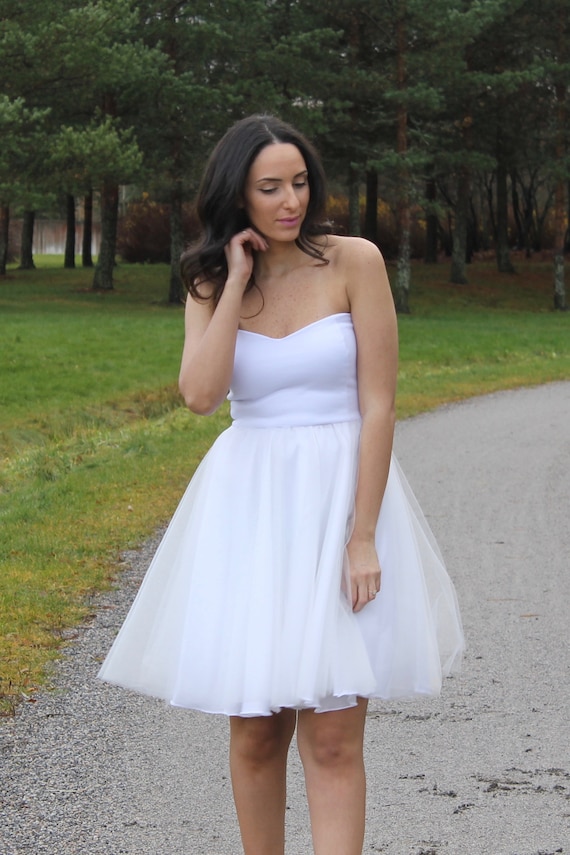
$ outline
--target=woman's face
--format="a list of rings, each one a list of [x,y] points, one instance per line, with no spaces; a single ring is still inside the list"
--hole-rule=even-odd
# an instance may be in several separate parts
[[[244,192],[244,208],[252,225],[269,241],[293,241],[298,237],[306,212],[310,196],[307,169],[303,156],[295,145],[288,143],[276,143],[268,145],[258,154],[249,171]]]

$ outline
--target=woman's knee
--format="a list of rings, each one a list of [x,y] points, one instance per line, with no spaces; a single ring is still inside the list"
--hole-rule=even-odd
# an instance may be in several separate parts
[[[331,768],[349,766],[361,763],[363,755],[363,738],[364,722],[355,717],[344,717],[338,713],[330,714],[320,714],[314,713],[312,718],[299,723],[297,739],[301,758],[304,764],[309,763],[315,766]]]
[[[314,765],[321,767],[332,768],[351,766],[360,761],[362,754],[362,747],[357,741],[348,739],[338,732],[329,732],[325,734],[320,734],[310,740],[305,741],[300,751],[303,762],[309,761]]]
[[[295,727],[294,716],[278,714],[273,716],[249,718],[231,718],[231,749],[232,755],[255,765],[263,765],[287,753]]]

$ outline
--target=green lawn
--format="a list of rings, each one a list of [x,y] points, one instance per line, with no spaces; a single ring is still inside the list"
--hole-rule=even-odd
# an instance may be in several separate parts
[[[103,294],[90,291],[92,271],[64,271],[51,260],[40,259],[41,268],[30,272],[11,271],[0,283],[0,684],[0,702],[7,713],[43,679],[46,662],[60,650],[64,630],[87,615],[86,596],[113,580],[118,552],[141,542],[170,516],[193,470],[219,431],[228,423],[227,407],[208,420],[191,415],[181,405],[175,388],[183,333],[183,312],[166,303],[168,272],[164,266],[118,266],[114,293]],[[498,277],[491,264],[478,263],[469,270],[471,285],[460,287],[446,285],[447,267],[414,266],[413,314],[400,318],[401,353],[398,410],[400,418],[475,394],[570,377],[570,315],[551,311],[550,265],[522,263],[518,276]]]

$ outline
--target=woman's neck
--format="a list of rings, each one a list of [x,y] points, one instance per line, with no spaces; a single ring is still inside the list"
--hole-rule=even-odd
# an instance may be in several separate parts
[[[297,247],[296,243],[292,242],[271,242],[268,248],[265,252],[256,254],[254,273],[257,279],[269,279],[283,277],[288,275],[292,271],[310,260],[309,256]]]

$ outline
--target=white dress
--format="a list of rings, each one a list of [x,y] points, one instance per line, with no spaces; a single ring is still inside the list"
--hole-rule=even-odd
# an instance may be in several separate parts
[[[174,705],[228,715],[266,715],[286,707],[324,711],[353,706],[357,697],[398,698],[439,693],[443,676],[460,666],[463,636],[456,596],[433,537],[398,466],[393,458],[377,527],[376,544],[382,570],[382,592],[360,612],[353,613],[346,596],[347,565],[345,545],[350,534],[356,482],[360,425],[356,379],[356,342],[350,313],[333,314],[280,339],[239,330],[230,398],[233,423],[217,439],[195,473],[164,536],[129,613],[99,673],[100,679],[166,700]]]

